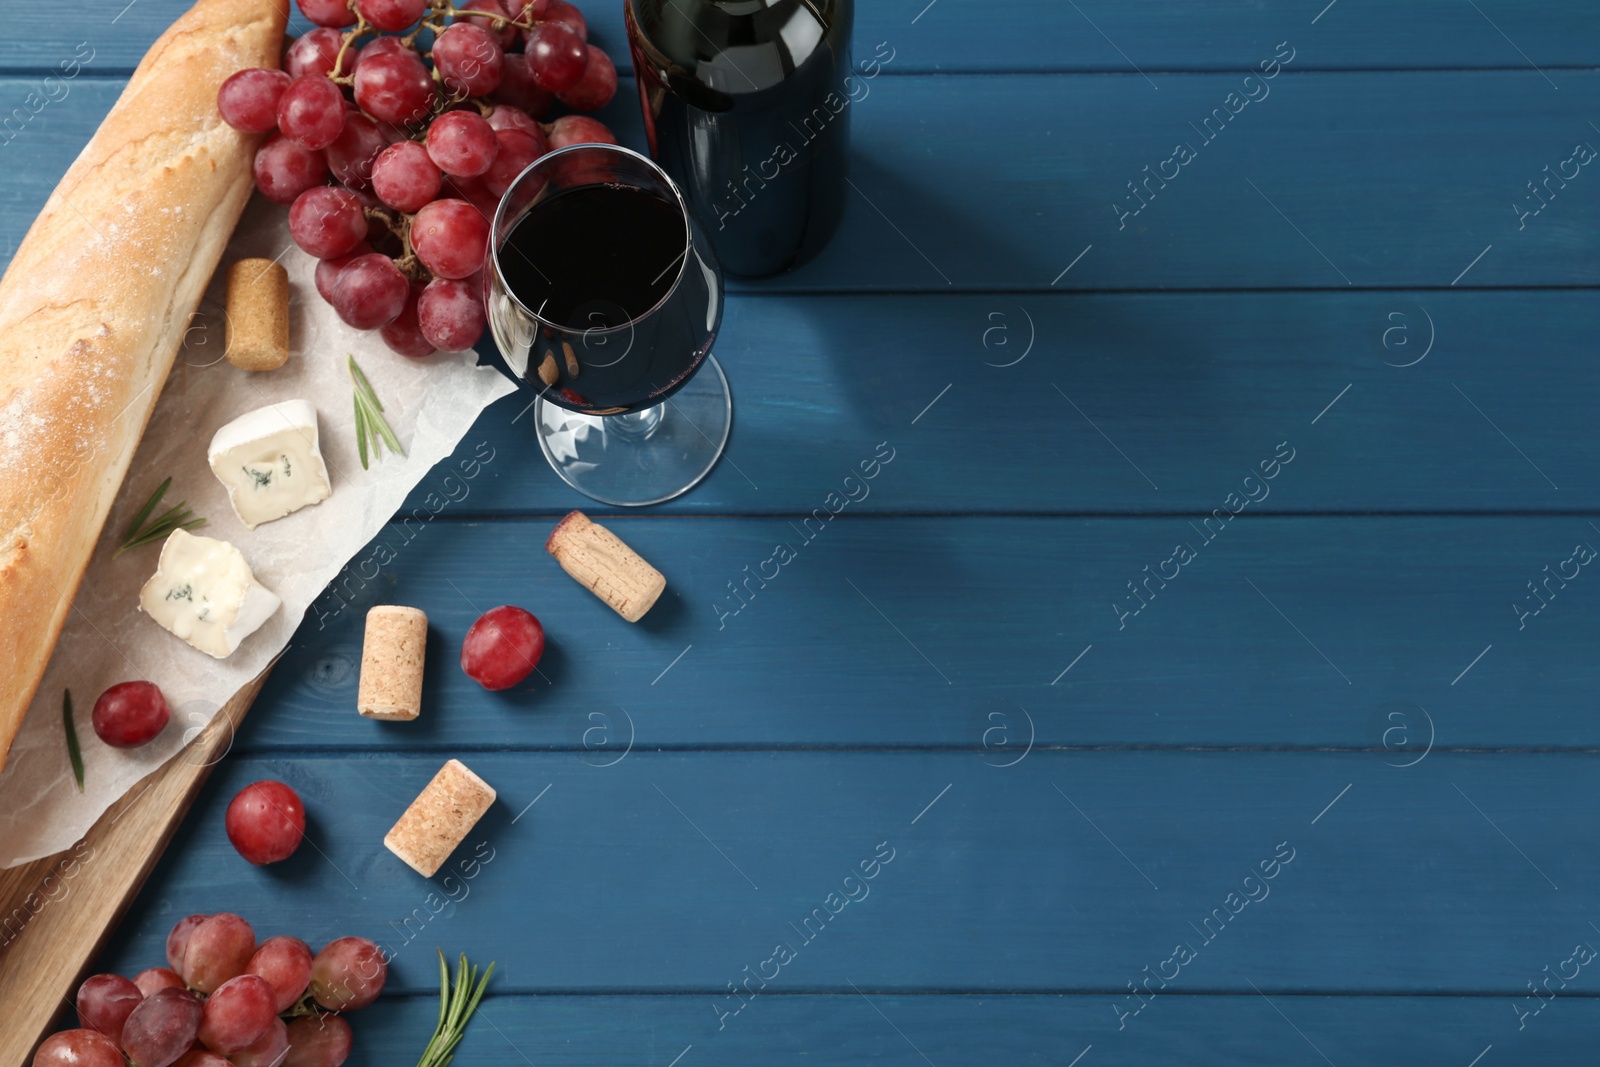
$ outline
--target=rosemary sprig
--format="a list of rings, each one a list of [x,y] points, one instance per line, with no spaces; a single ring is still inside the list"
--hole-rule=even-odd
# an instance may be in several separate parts
[[[404,450],[381,412],[385,410],[377,397],[369,380],[351,355],[347,355],[347,365],[353,386],[356,432],[358,440],[358,453],[363,469],[369,469],[369,443],[372,454],[381,454],[382,446],[386,444],[393,452],[405,456]]]
[[[120,546],[114,554],[114,558],[133,548],[165,539],[174,530],[179,528],[190,529],[205,525],[207,521],[204,517],[195,517],[185,502],[180,502],[146,524],[170,486],[172,480],[169,476],[161,484],[129,524]]]
[[[483,996],[495,966],[492,961],[479,979],[477,967],[469,967],[466,955],[460,954],[456,980],[452,986],[444,955],[440,950],[439,956],[441,991],[441,999],[439,1020],[434,1034],[418,1063],[418,1067],[448,1067],[452,1059],[453,1051],[464,1035],[467,1024]]]
[[[68,753],[79,793],[84,793],[84,767],[76,732],[70,690],[64,689],[63,696],[63,720]]]

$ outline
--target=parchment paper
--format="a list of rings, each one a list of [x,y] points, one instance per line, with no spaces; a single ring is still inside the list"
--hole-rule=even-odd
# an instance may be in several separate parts
[[[515,387],[493,368],[477,366],[475,353],[442,353],[417,361],[392,353],[376,332],[359,332],[343,324],[314,289],[315,261],[292,244],[284,209],[257,196],[245,214],[175,364],[101,536],[54,655],[0,777],[0,869],[67,849],[134,783],[178,753],[226,702],[285,648],[307,608],[344,564],[372,539],[434,464],[450,454],[485,406]],[[137,609],[138,591],[156,569],[161,545],[152,543],[111,558],[132,518],[166,476],[174,478],[160,509],[185,501],[209,522],[194,533],[230,541],[240,549],[260,582],[283,598],[283,606],[225,661],[195,650]],[[321,448],[334,490],[330,499],[249,531],[239,521],[207,463],[207,445],[217,428],[247,411],[294,397],[311,401],[318,411]],[[238,370],[224,360],[224,270],[236,259],[251,257],[278,258],[290,272],[292,357],[285,367],[261,374]],[[139,678],[159,685],[173,713],[164,733],[142,749],[109,748],[92,732],[91,709],[99,694],[113,684]],[[364,472],[357,454],[346,354],[351,352],[365,371],[406,454],[375,457]],[[85,792],[78,793],[67,754],[61,711],[63,689],[71,689],[85,769]]]

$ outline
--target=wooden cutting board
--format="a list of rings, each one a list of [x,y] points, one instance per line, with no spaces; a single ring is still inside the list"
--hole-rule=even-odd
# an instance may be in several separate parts
[[[107,811],[78,844],[65,852],[0,872],[0,1005],[4,1005],[4,1025],[0,1025],[0,1067],[25,1067],[36,1047],[64,1014],[63,1025],[76,1025],[72,1005],[77,983],[149,875],[213,766],[229,751],[236,730],[269,672],[265,671],[221,708],[207,727],[184,751],[141,781]]]

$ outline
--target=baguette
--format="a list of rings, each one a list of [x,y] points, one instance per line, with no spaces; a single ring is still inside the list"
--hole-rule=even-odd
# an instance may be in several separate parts
[[[201,0],[153,45],[101,126],[58,185],[0,281],[0,679],[0,768],[35,693],[112,504],[191,319],[249,196],[257,137],[235,132],[220,119],[215,98],[222,81],[241,69],[278,66],[289,0]]]

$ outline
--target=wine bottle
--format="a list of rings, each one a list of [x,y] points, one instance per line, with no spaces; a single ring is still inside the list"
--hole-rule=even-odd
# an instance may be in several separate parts
[[[728,274],[757,278],[792,269],[820,252],[839,224],[845,198],[851,97],[845,80],[850,76],[854,0],[625,0],[625,20],[651,154],[682,188]]]

